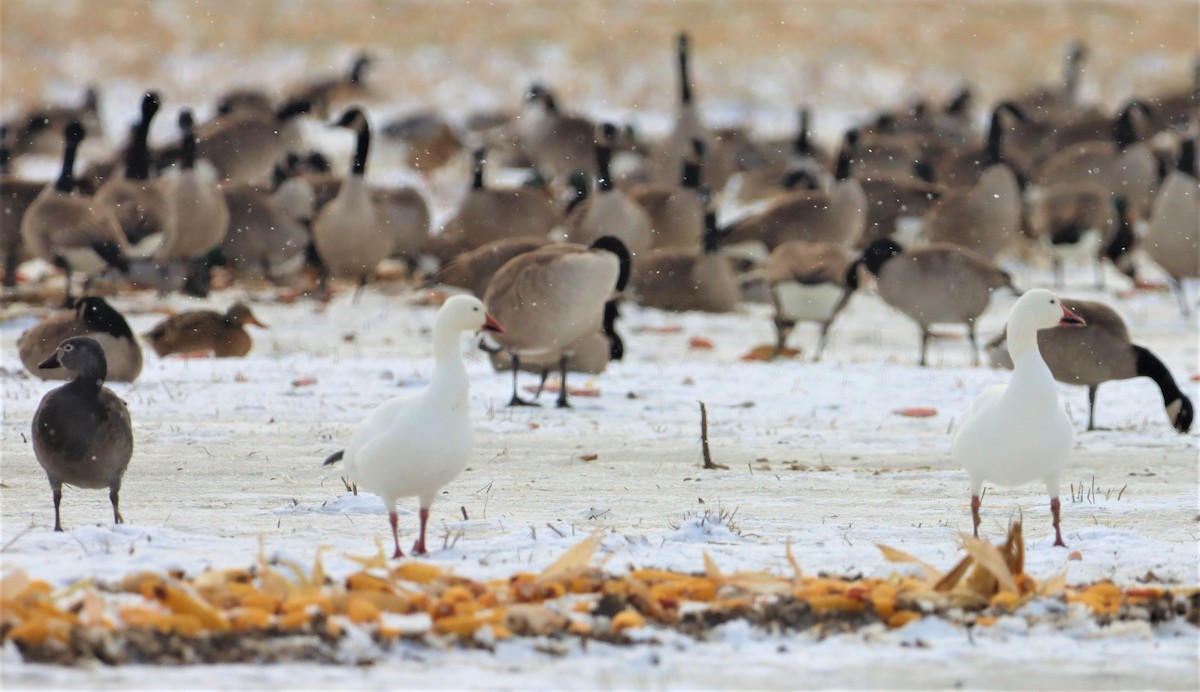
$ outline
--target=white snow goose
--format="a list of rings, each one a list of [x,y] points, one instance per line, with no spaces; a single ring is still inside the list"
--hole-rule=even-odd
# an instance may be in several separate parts
[[[415,394],[391,399],[378,406],[360,425],[345,450],[334,453],[323,462],[328,466],[344,458],[348,477],[353,483],[381,497],[387,507],[395,545],[394,558],[403,557],[399,543],[396,505],[398,498],[416,496],[419,500],[420,533],[412,549],[416,555],[426,554],[426,528],[431,505],[441,488],[456,478],[466,467],[472,450],[473,436],[468,413],[468,379],[459,341],[461,332],[484,330],[503,333],[503,328],[486,311],[482,302],[471,296],[460,295],[450,298],[438,312],[433,329],[435,365],[430,385]]]
[[[1045,289],[1035,289],[1024,294],[1013,306],[1007,326],[1007,344],[1014,366],[1014,372],[1008,384],[994,385],[984,390],[972,404],[953,440],[952,451],[954,459],[966,469],[970,477],[973,526],[977,537],[980,520],[980,493],[985,479],[1008,487],[1040,479],[1047,484],[1056,537],[1054,546],[1064,546],[1060,528],[1059,475],[1066,465],[1074,442],[1074,427],[1060,404],[1056,383],[1038,348],[1037,331],[1058,326],[1086,327],[1084,320],[1066,308],[1054,293]]]

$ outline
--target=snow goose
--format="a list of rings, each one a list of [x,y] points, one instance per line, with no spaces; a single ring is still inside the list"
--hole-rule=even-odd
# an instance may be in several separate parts
[[[55,515],[55,531],[61,531],[60,510],[63,483],[82,488],[108,488],[115,522],[124,523],[119,508],[119,489],[133,452],[133,439],[129,412],[124,402],[103,384],[107,373],[104,351],[98,342],[88,337],[74,337],[61,342],[54,354],[38,366],[43,369],[63,368],[75,373],[75,378],[68,383],[49,392],[42,399],[34,415],[32,426],[32,443],[36,458],[47,474],[51,486]]]
[[[496,337],[496,341],[511,354],[513,365],[513,391],[509,406],[533,405],[517,396],[517,376],[522,358],[536,359],[540,362],[559,360],[561,383],[557,404],[559,408],[569,407],[566,375],[569,360],[581,341],[601,330],[606,304],[614,299],[614,293],[624,290],[630,276],[630,256],[620,239],[606,236],[596,240],[591,247],[570,243],[551,244],[516,256],[497,271],[485,291],[484,301],[492,313],[507,326],[507,332]]]
[[[419,501],[420,533],[411,551],[416,555],[426,554],[426,530],[430,507],[441,488],[452,481],[466,468],[473,447],[473,435],[469,417],[468,394],[469,383],[459,341],[462,332],[484,330],[503,335],[504,329],[486,311],[482,302],[474,297],[461,295],[449,298],[436,315],[433,330],[434,369],[430,385],[410,396],[390,399],[379,406],[363,421],[345,449],[331,455],[324,463],[328,465],[344,459],[348,478],[358,486],[381,497],[387,507],[395,546],[394,558],[403,557],[399,543],[396,505],[398,498],[416,496]]]
[[[1060,528],[1059,475],[1066,465],[1074,442],[1073,426],[1060,403],[1056,384],[1038,348],[1038,331],[1055,327],[1084,327],[1084,320],[1069,310],[1052,291],[1035,288],[1019,298],[1011,310],[1007,328],[1008,350],[1015,365],[1009,384],[994,385],[983,391],[968,409],[952,443],[953,458],[969,473],[974,534],[978,537],[980,498],[983,483],[986,479],[1005,486],[1014,486],[1041,479],[1046,483],[1051,500],[1056,546],[1064,546]]]
[[[818,323],[821,328],[820,340],[813,361],[819,361],[826,345],[830,326],[847,303],[858,284],[858,264],[844,246],[833,243],[811,243],[804,241],[791,241],[779,246],[771,253],[766,266],[767,279],[774,308],[774,323],[777,337],[776,352],[781,353],[788,337],[798,322],[806,321]]]
[[[988,259],[958,246],[949,244],[934,244],[906,251],[894,241],[883,239],[874,243],[865,250],[859,262],[878,278],[878,293],[883,300],[916,321],[921,330],[921,344],[920,365],[926,365],[927,348],[932,324],[957,323],[966,325],[972,350],[973,364],[978,365],[978,346],[976,338],[975,321],[985,310],[995,289],[1006,287],[1016,292],[1009,275]]]
[[[1063,383],[1087,386],[1089,403],[1088,431],[1093,430],[1097,387],[1105,382],[1142,377],[1150,377],[1159,388],[1169,421],[1179,433],[1189,432],[1194,416],[1193,403],[1179,388],[1166,365],[1148,349],[1132,342],[1127,325],[1117,312],[1107,305],[1095,302],[1063,298],[1063,304],[1086,321],[1086,328],[1072,331],[1044,330],[1038,334],[1038,346],[1046,363],[1055,379]],[[1005,335],[1002,333],[987,346],[990,359],[995,366],[1013,368],[1013,363],[1008,353]]]
[[[88,296],[79,299],[72,310],[53,315],[22,333],[17,342],[20,358],[28,371],[43,380],[67,380],[72,376],[64,370],[40,368],[39,364],[53,355],[58,344],[71,337],[87,336],[99,343],[105,353],[107,380],[121,382],[132,382],[138,377],[143,365],[142,351],[125,318],[102,297]]]
[[[209,310],[186,311],[167,318],[144,335],[156,352],[161,357],[177,353],[212,352],[217,358],[246,356],[252,346],[252,339],[245,329],[246,325],[253,325],[266,329],[267,325],[259,321],[245,304],[240,302],[232,305],[224,314]]]

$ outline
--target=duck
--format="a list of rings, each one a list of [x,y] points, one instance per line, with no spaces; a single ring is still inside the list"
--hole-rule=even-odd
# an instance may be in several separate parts
[[[322,282],[329,276],[353,278],[358,280],[357,297],[379,263],[391,254],[394,238],[383,225],[381,211],[370,195],[364,180],[370,143],[370,129],[364,113],[356,108],[349,108],[334,126],[352,129],[356,133],[357,143],[350,174],[341,185],[336,197],[323,207],[313,222],[313,246],[322,263]]]
[[[230,214],[226,197],[215,182],[207,179],[195,170],[195,145],[194,118],[190,109],[182,109],[178,121],[182,136],[181,157],[178,172],[159,180],[168,202],[172,219],[155,257],[162,266],[165,277],[171,263],[188,262],[220,245],[228,231]]]
[[[1088,388],[1089,411],[1087,431],[1095,430],[1095,407],[1098,387],[1107,382],[1148,376],[1159,387],[1169,422],[1176,431],[1182,434],[1189,432],[1194,419],[1194,408],[1190,399],[1182,392],[1165,364],[1148,348],[1133,343],[1127,325],[1116,310],[1102,303],[1062,297],[1062,304],[1086,322],[1086,327],[1078,330],[1043,330],[1038,333],[1038,347],[1055,380],[1068,384],[1082,385]],[[1012,369],[1013,365],[1007,349],[1006,333],[1002,333],[986,346],[992,366]]]
[[[1008,351],[1015,366],[1009,383],[994,385],[984,390],[970,406],[953,438],[952,453],[954,460],[967,471],[970,480],[973,527],[977,538],[980,522],[980,497],[984,480],[1010,487],[1042,479],[1047,484],[1055,534],[1054,545],[1064,547],[1060,524],[1059,476],[1067,465],[1075,437],[1073,426],[1060,401],[1057,386],[1039,348],[1039,331],[1058,327],[1079,328],[1087,326],[1085,320],[1067,308],[1056,294],[1046,289],[1032,289],[1021,296],[1012,307],[1006,330]]]
[[[545,237],[533,235],[508,238],[501,238],[459,255],[438,269],[431,279],[431,284],[439,284],[467,289],[475,296],[482,298],[492,277],[503,265],[516,256],[548,245],[551,241]]]
[[[105,351],[97,341],[84,335],[62,340],[51,356],[38,364],[39,370],[63,369],[74,375],[71,381],[47,393],[40,402],[32,420],[32,444],[35,456],[47,475],[51,487],[55,517],[54,531],[61,532],[60,508],[63,484],[89,489],[108,488],[115,524],[124,523],[119,507],[119,491],[133,452],[133,439],[131,417],[125,402],[104,385],[107,374]]]
[[[518,122],[518,130],[524,150],[536,168],[552,178],[564,177],[576,172],[585,172],[595,169],[594,138],[595,124],[586,118],[561,113],[555,95],[545,85],[535,84],[528,91],[526,97],[526,107]]]
[[[96,202],[112,209],[130,245],[128,253],[132,258],[147,258],[152,256],[158,251],[164,237],[172,232],[170,226],[174,220],[168,199],[161,186],[151,179],[151,156],[147,141],[152,120],[160,107],[160,99],[156,91],[145,92],[142,100],[140,120],[132,126],[130,141],[125,154],[124,176],[109,179],[99,188],[94,196]]]
[[[1196,134],[1183,140],[1177,169],[1168,174],[1155,201],[1145,236],[1140,243],[1147,253],[1166,273],[1178,299],[1181,311],[1185,317],[1192,313],[1183,283],[1184,279],[1200,277],[1200,240],[1196,231],[1200,224],[1200,188],[1197,177]]]
[[[962,246],[990,259],[994,258],[1012,245],[1020,233],[1022,224],[1022,195],[1017,178],[1007,165],[999,163],[985,169],[976,185],[968,188],[960,187],[952,189],[941,196],[925,216],[923,235],[931,242],[946,242]]]
[[[25,179],[12,175],[10,167],[11,155],[8,127],[0,124],[0,253],[4,259],[3,265],[4,271],[3,286],[7,288],[15,287],[17,282],[17,269],[21,262],[28,259],[27,252],[21,242],[20,229],[25,213],[45,187],[44,183]]]
[[[676,247],[696,248],[701,245],[704,226],[705,204],[700,193],[700,187],[704,146],[700,140],[693,140],[693,153],[684,160],[679,185],[662,185],[650,183],[634,186],[629,192],[629,197],[645,211],[650,220],[652,235],[652,247],[656,249]]]
[[[616,126],[605,122],[598,130],[595,142],[597,171],[594,193],[578,204],[563,223],[563,241],[576,244],[588,244],[604,236],[618,237],[632,256],[636,257],[650,250],[654,243],[652,222],[645,210],[631,198],[629,194],[615,186],[610,170],[612,151],[618,134]]]
[[[892,239],[882,239],[869,246],[858,260],[877,280],[879,296],[888,304],[902,312],[917,323],[921,331],[920,366],[927,365],[927,350],[932,325],[942,323],[960,323],[966,326],[975,366],[979,364],[979,354],[976,332],[976,320],[986,310],[994,290],[1005,287],[1017,293],[1010,275],[986,258],[956,245],[942,243],[906,250]]]
[[[506,333],[500,323],[489,314],[481,301],[473,296],[459,295],[448,299],[438,311],[433,328],[434,369],[429,386],[409,396],[390,399],[379,406],[361,423],[344,450],[333,453],[323,463],[327,466],[343,460],[350,481],[379,496],[387,509],[394,540],[394,558],[403,557],[398,536],[397,502],[399,498],[417,496],[419,505],[419,536],[411,549],[414,555],[427,554],[426,530],[430,509],[441,489],[462,473],[470,459],[473,446],[473,433],[469,413],[469,381],[460,346],[460,334],[482,330],[499,335]]]
[[[566,383],[567,363],[580,341],[601,330],[606,304],[626,288],[631,273],[631,256],[621,239],[605,235],[588,246],[572,243],[555,243],[518,255],[503,265],[490,280],[483,299],[490,312],[509,330],[492,338],[511,355],[514,388],[508,406],[534,405],[517,395],[517,376],[522,358],[557,359],[560,367],[561,385],[556,405],[561,408],[570,408]]]
[[[85,296],[78,299],[71,309],[56,313],[22,333],[18,338],[18,352],[22,362],[30,373],[43,380],[65,380],[71,377],[65,370],[41,370],[37,364],[52,356],[58,343],[75,336],[88,336],[100,344],[104,351],[107,364],[107,380],[117,382],[133,382],[140,374],[143,364],[142,350],[124,316],[103,298],[98,296]]]
[[[814,362],[819,361],[827,344],[829,329],[858,287],[858,264],[847,247],[834,243],[790,241],[773,249],[766,266],[766,278],[774,310],[773,321],[776,332],[776,355],[782,353],[789,335],[798,322],[814,322],[820,325],[820,339],[813,358]]]
[[[630,292],[641,305],[674,312],[697,311],[713,313],[729,313],[736,308],[741,292],[741,285],[730,258],[719,253],[723,231],[717,227],[715,207],[704,192],[702,198],[706,207],[703,220],[703,247],[670,247],[654,249],[634,260],[629,287]]]
[[[562,216],[556,207],[552,198],[542,190],[526,187],[504,189],[487,187],[486,179],[487,149],[480,147],[473,152],[473,177],[471,185],[454,214],[438,235],[430,237],[426,251],[442,259],[447,259],[503,238],[522,236],[547,236],[562,223]]]
[[[233,304],[224,314],[209,310],[196,310],[184,312],[168,317],[143,335],[160,357],[181,353],[212,352],[217,358],[240,357],[246,356],[252,346],[252,339],[244,328],[250,324],[267,330],[267,325],[258,320],[246,304],[239,302]]]
[[[55,182],[45,186],[27,210],[22,220],[20,230],[21,241],[31,254],[66,271],[66,307],[74,306],[71,290],[72,272],[79,272],[88,277],[110,267],[123,272],[129,272],[128,244],[123,231],[111,211],[91,199],[73,195],[74,179],[73,169],[78,148],[85,136],[84,127],[75,121],[66,127],[62,171]]]

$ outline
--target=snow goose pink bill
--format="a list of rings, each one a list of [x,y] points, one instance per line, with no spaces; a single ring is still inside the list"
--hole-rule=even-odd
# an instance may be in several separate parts
[[[426,554],[426,529],[430,508],[440,489],[456,478],[466,467],[472,451],[473,435],[468,413],[468,378],[461,351],[460,334],[482,330],[504,334],[504,329],[485,309],[481,300],[460,294],[447,300],[438,313],[433,326],[434,369],[430,384],[412,395],[390,399],[379,406],[362,422],[345,449],[327,457],[325,466],[344,459],[348,478],[357,485],[379,496],[387,507],[395,545],[394,558],[403,557],[399,543],[396,505],[399,498],[415,496],[419,499],[420,534],[411,551],[416,555]]]
[[[1041,479],[1047,484],[1055,534],[1055,546],[1064,546],[1060,526],[1059,475],[1066,465],[1074,442],[1073,426],[1060,403],[1056,384],[1038,348],[1037,332],[1042,329],[1085,326],[1084,320],[1064,306],[1058,296],[1049,290],[1035,289],[1024,294],[1012,307],[1007,328],[1007,341],[1014,368],[1010,381],[987,388],[976,399],[966,413],[952,444],[953,458],[968,471],[971,487],[973,528],[977,537],[980,520],[980,495],[985,479],[1004,486],[1015,486]]]

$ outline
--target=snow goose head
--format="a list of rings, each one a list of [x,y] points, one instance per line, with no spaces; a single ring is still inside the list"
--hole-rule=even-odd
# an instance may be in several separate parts
[[[1086,327],[1086,322],[1078,315],[1065,306],[1056,294],[1046,289],[1033,289],[1022,295],[1013,306],[1007,329],[1008,348],[1014,363],[1024,353],[1032,349],[1037,350],[1037,331],[1055,327]]]

